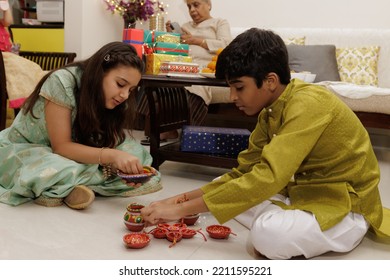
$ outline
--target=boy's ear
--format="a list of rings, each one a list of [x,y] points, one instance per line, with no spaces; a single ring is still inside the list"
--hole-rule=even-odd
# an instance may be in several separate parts
[[[280,82],[279,77],[276,73],[272,72],[270,72],[267,76],[265,80],[265,82],[267,86],[270,91],[274,91],[276,89]]]

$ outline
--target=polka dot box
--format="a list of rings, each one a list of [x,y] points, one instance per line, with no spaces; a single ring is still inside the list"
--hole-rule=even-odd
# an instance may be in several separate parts
[[[247,148],[250,134],[250,131],[246,129],[231,128],[196,126],[183,126],[181,145],[181,150],[187,152],[192,152],[212,154],[222,155],[232,157],[236,157],[238,153]]]

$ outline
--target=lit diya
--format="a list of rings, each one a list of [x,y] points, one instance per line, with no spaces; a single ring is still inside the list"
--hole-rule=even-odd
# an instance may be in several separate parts
[[[123,241],[126,245],[127,247],[135,249],[139,249],[144,247],[148,245],[150,241],[150,240],[149,236],[145,233],[128,233],[130,234],[126,234],[123,238]]]
[[[228,238],[230,234],[236,235],[237,234],[233,233],[229,227],[221,225],[211,225],[207,227],[206,230],[211,238],[218,239],[226,239]]]
[[[136,184],[140,183],[144,183],[148,181],[151,177],[155,175],[155,171],[152,167],[146,166],[143,167],[143,172],[139,174],[127,174],[122,172],[118,170],[117,173],[118,176],[122,178],[123,181],[127,184],[132,183]]]

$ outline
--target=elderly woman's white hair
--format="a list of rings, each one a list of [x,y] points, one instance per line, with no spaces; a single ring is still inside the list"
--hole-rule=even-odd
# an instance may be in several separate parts
[[[212,6],[211,0],[199,0],[206,3],[210,5],[210,11]],[[184,0],[185,3],[187,3],[187,0]]]

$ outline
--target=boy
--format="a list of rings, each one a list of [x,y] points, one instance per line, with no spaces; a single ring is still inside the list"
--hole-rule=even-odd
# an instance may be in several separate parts
[[[234,218],[250,229],[252,242],[255,249],[270,259],[286,259],[302,255],[309,258],[331,251],[338,252],[348,252],[359,244],[370,227],[377,230],[382,222],[383,211],[378,189],[380,175],[377,161],[367,132],[353,112],[332,93],[322,87],[295,80],[290,81],[290,72],[286,47],[282,39],[271,31],[253,28],[238,36],[219,56],[216,71],[217,78],[226,79],[231,91],[230,97],[237,107],[249,115],[259,114],[257,125],[250,137],[248,149],[238,155],[238,167],[199,189],[186,194],[188,201],[180,204],[174,202],[183,195],[156,202],[143,209],[142,214],[147,222],[155,223],[161,220],[175,219],[194,213],[209,211],[222,223]]]

